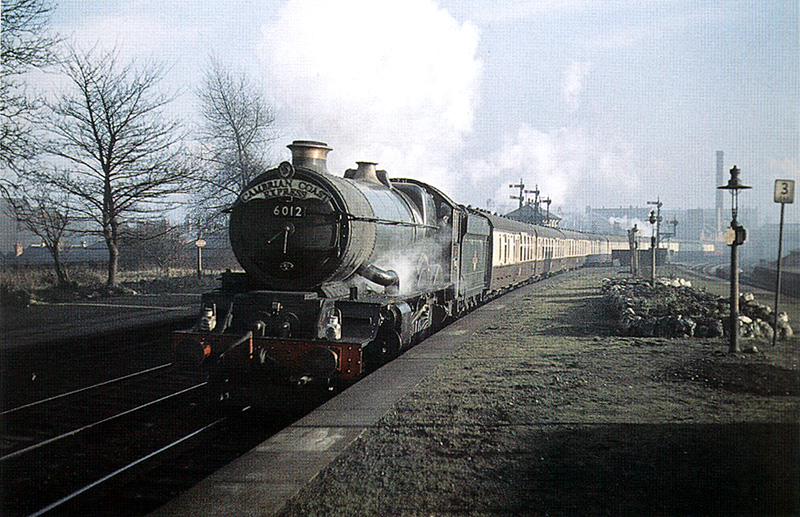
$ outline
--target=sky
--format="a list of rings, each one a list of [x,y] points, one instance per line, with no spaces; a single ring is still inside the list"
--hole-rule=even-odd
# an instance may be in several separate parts
[[[189,124],[197,123],[196,93],[211,56],[258,83],[277,112],[275,162],[290,158],[285,146],[295,139],[321,140],[331,147],[328,170],[339,175],[359,161],[375,161],[393,177],[415,177],[441,188],[456,201],[505,213],[516,205],[509,184],[523,182],[553,200],[552,210],[581,211],[587,207],[640,206],[659,198],[667,209],[714,207],[717,150],[724,151],[725,183],[731,166],[739,167],[743,182],[755,188],[740,195],[740,208],[759,207],[762,219],[776,219],[780,208],[772,200],[775,179],[800,179],[800,46],[798,1],[572,0],[511,1],[459,0],[261,0],[173,0],[58,0],[52,27],[82,48],[116,48],[124,59],[161,61],[169,67],[161,86],[179,94],[173,110]],[[786,209],[790,221],[797,218],[796,205]]]

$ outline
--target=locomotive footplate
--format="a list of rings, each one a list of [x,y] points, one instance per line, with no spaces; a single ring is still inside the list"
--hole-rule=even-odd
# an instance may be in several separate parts
[[[362,372],[362,350],[367,343],[264,337],[253,337],[252,332],[248,332],[241,336],[190,331],[179,331],[174,334],[174,346],[177,362],[189,366],[213,365],[231,372],[252,369],[251,373],[275,381],[293,381],[326,379],[348,381],[356,379]]]

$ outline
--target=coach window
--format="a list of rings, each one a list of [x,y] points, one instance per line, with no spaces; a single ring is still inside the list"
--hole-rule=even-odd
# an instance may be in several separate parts
[[[512,239],[511,246],[511,262],[514,263],[517,261],[517,257],[518,251],[517,252],[518,244],[518,236],[514,235]]]

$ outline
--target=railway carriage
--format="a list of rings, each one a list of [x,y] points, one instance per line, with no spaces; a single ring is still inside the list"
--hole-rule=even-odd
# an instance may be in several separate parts
[[[182,364],[207,369],[213,396],[236,403],[263,405],[280,389],[306,385],[333,387],[347,385],[400,353],[445,324],[488,299],[534,279],[587,264],[611,262],[611,240],[607,237],[530,225],[460,205],[433,186],[413,179],[391,179],[372,162],[362,162],[339,177],[328,173],[326,159],[330,148],[321,142],[297,141],[290,145],[293,159],[258,176],[245,188],[231,209],[229,234],[233,251],[245,272],[222,274],[222,287],[204,295],[197,326],[174,334],[175,353]]]

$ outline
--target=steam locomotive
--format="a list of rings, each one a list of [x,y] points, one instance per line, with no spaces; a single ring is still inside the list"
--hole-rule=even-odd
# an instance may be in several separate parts
[[[258,176],[244,189],[230,210],[229,236],[233,250],[245,273],[223,273],[221,288],[203,295],[201,313],[196,327],[174,334],[174,347],[180,362],[208,369],[211,391],[217,399],[259,405],[278,390],[305,385],[339,387],[348,385],[425,338],[429,334],[487,300],[537,278],[584,265],[610,263],[612,248],[628,247],[622,239],[527,224],[460,205],[432,185],[412,179],[391,179],[372,162],[360,162],[341,177],[328,173],[326,159],[330,149],[324,142],[296,141],[289,145],[293,159]]]

